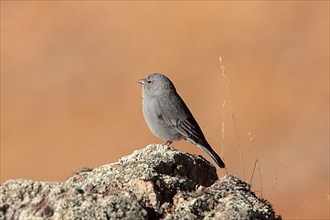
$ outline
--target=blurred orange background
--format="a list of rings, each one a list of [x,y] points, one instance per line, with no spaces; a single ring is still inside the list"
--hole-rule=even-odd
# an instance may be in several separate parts
[[[141,87],[135,81],[153,72],[163,72],[170,78],[196,118],[212,146],[225,160],[229,172],[250,181],[255,160],[259,159],[262,179],[261,183],[256,169],[251,186],[258,195],[270,200],[276,211],[285,219],[297,218],[300,214],[301,219],[329,219],[329,1],[262,1],[162,2],[70,1],[1,1],[1,182],[15,178],[26,178],[38,181],[63,181],[83,167],[94,167],[113,162],[149,144],[163,142],[151,134],[143,118],[141,106]],[[222,141],[223,102],[226,98],[226,85],[221,73],[219,60],[221,54],[229,83],[229,95],[236,121],[245,174],[242,170],[234,124],[229,106],[225,108],[224,147]],[[172,145],[182,151],[201,155],[213,162],[210,158],[196,147],[186,142],[177,142]],[[220,176],[226,173],[222,170],[218,170]]]

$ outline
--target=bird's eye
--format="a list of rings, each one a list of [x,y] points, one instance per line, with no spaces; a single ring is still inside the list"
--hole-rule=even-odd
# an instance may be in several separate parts
[[[150,80],[148,80],[147,83],[150,84],[153,82]]]

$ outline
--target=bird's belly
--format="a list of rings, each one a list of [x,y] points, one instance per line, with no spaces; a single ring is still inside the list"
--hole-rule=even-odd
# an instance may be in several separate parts
[[[153,122],[152,124],[148,123],[149,128],[154,135],[165,141],[171,141],[178,140],[182,139],[182,135],[177,132],[177,131],[172,128],[161,125],[159,124],[157,127]]]
[[[151,112],[147,113],[147,109],[145,109],[144,112],[144,117],[149,128],[152,133],[159,138],[165,141],[171,141],[183,139],[183,137],[176,129],[171,126],[165,124],[156,114],[152,114]]]

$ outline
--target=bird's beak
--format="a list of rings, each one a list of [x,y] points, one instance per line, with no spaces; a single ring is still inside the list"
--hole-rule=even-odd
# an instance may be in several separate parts
[[[136,82],[143,85],[144,83],[145,85],[145,80],[143,79],[141,79]]]

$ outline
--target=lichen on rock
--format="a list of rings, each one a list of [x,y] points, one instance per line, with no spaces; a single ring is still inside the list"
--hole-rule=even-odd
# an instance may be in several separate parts
[[[250,186],[235,176],[231,175],[218,179],[215,167],[202,157],[181,152],[169,146],[152,144],[140,150],[134,151],[131,155],[124,157],[115,163],[109,164],[93,169],[85,169],[75,174],[63,183],[55,182],[36,182],[29,180],[8,180],[0,186],[0,219],[125,219],[281,219],[275,213],[270,204],[263,199],[259,199],[250,189]]]

